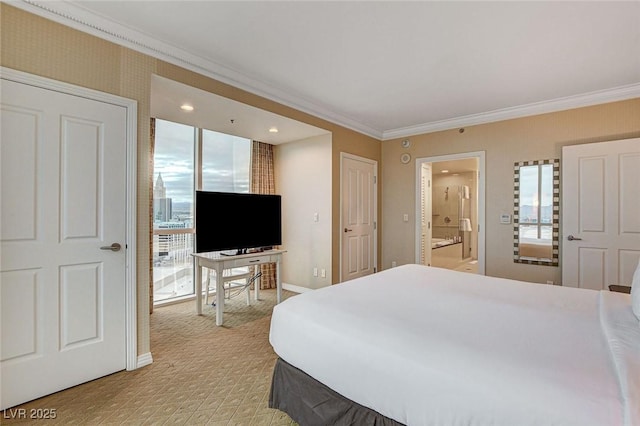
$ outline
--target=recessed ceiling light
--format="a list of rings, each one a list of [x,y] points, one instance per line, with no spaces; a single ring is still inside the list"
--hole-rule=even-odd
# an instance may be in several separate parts
[[[186,104],[182,104],[180,108],[185,111],[189,112],[194,110],[194,107],[192,105]]]
[[[447,173],[450,171],[448,170],[444,169],[446,170],[442,170],[441,173]]]
[[[277,127],[271,127],[270,129],[269,127],[269,132],[272,133],[278,133],[278,131]]]

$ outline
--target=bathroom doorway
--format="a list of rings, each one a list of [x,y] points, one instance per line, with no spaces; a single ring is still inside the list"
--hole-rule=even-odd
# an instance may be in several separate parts
[[[416,224],[416,262],[422,264],[467,272],[484,274],[484,152],[478,152],[417,159],[417,182],[416,217],[419,223]]]

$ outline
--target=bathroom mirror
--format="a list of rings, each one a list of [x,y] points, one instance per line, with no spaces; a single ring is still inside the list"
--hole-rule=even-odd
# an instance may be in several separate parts
[[[553,160],[526,161],[515,163],[514,170],[514,262],[540,265],[559,266],[559,159]]]

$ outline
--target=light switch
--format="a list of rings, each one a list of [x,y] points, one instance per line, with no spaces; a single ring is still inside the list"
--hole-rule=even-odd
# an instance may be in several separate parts
[[[319,213],[315,212],[317,213],[314,213],[313,218],[314,222],[319,222]]]
[[[409,220],[409,215],[405,213],[404,215],[403,213],[403,220],[404,222],[408,222]]]

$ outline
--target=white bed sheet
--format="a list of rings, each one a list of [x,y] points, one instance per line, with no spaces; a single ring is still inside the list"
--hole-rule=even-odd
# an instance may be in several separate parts
[[[416,265],[405,265],[363,278],[292,297],[274,308],[269,340],[280,357],[344,396],[399,422],[409,425],[627,425],[640,424],[640,325],[631,311],[629,295],[527,283]]]

